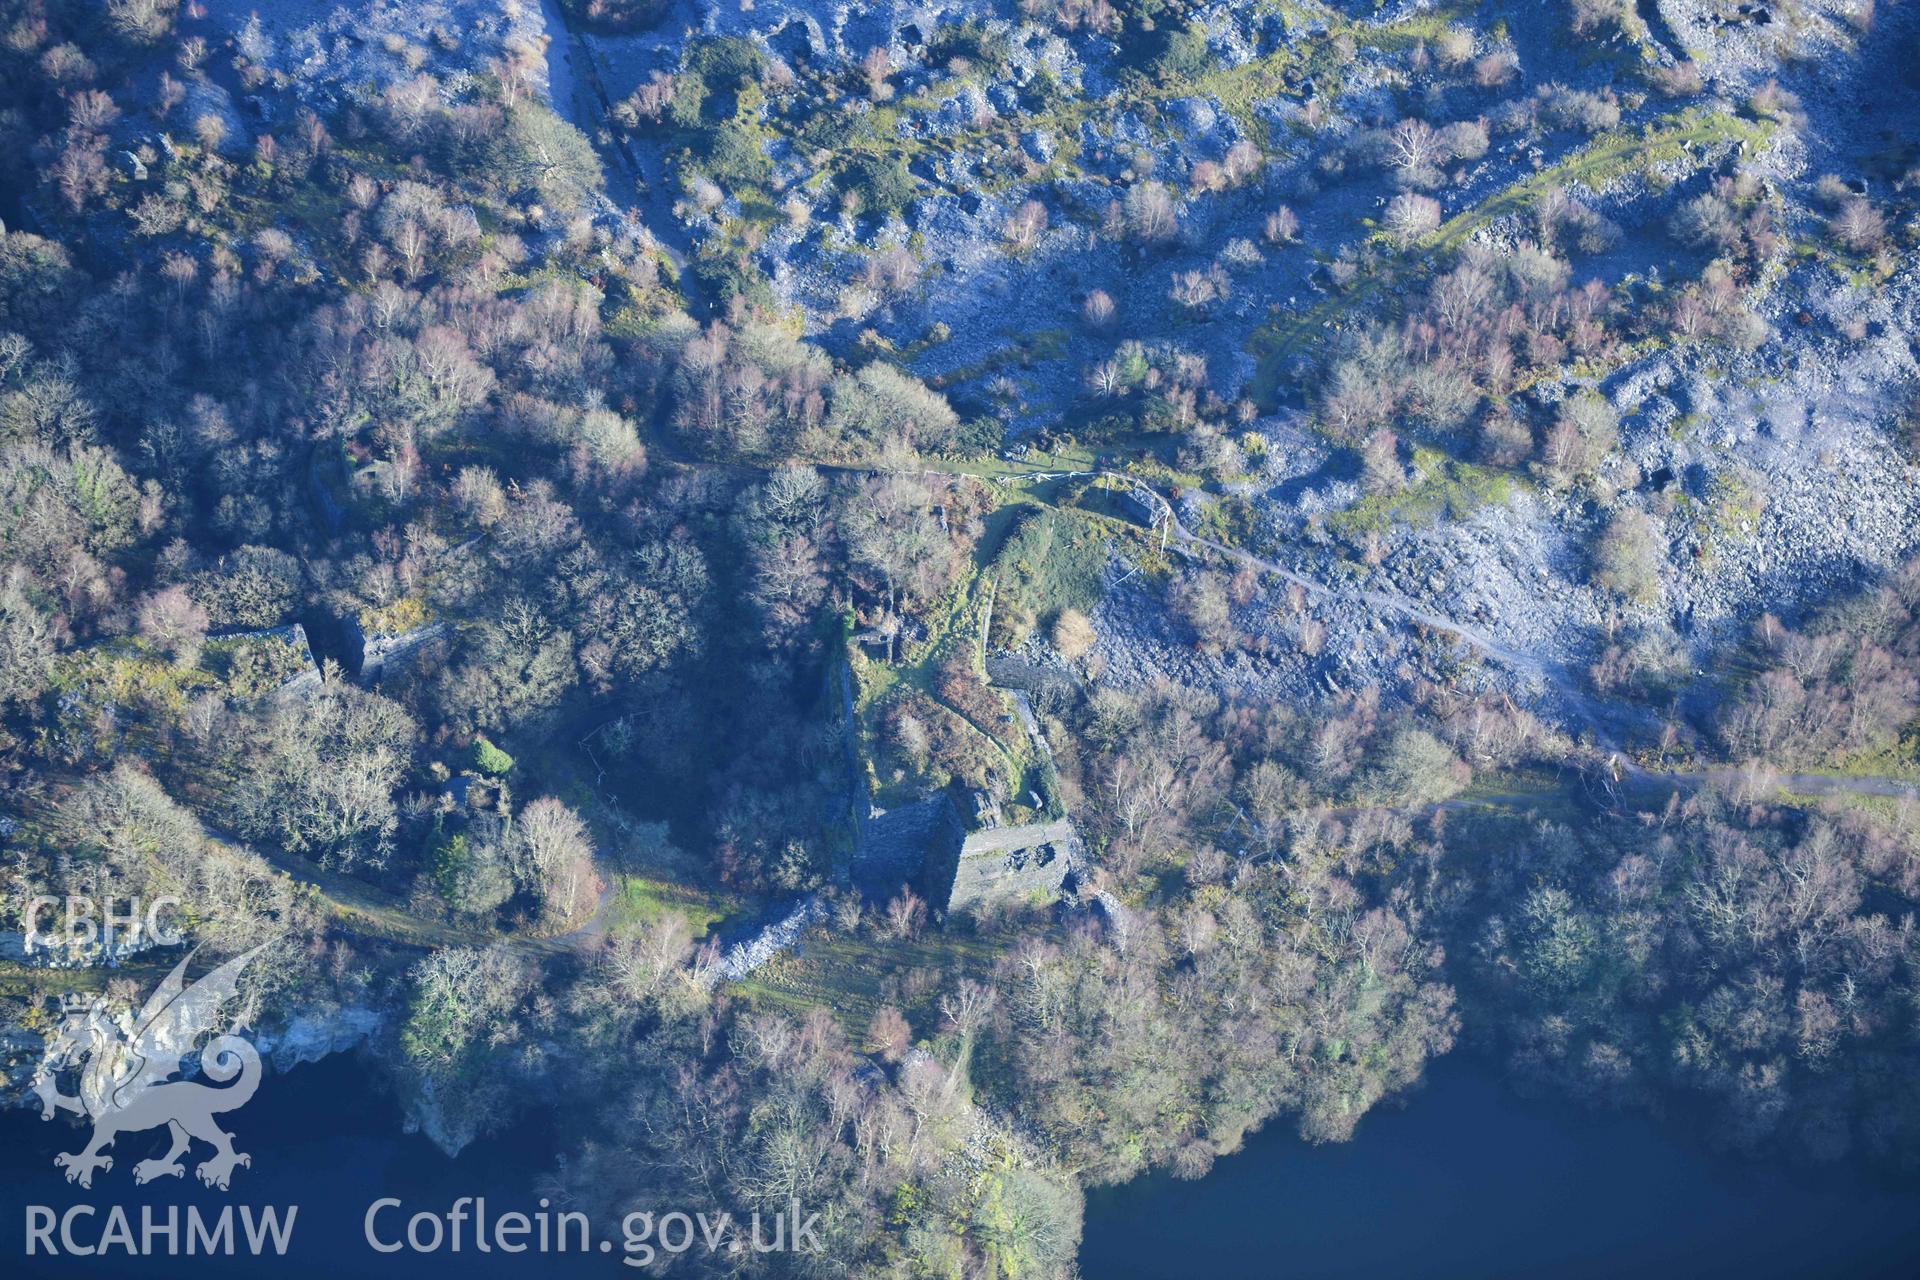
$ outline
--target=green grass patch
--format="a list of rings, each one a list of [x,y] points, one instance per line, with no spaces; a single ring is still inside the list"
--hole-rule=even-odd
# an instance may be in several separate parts
[[[1228,494],[1206,503],[1197,520],[1194,532],[1213,541],[1236,547],[1249,547],[1254,545],[1260,533],[1260,512],[1256,504],[1238,495]]]
[[[1896,742],[1875,749],[1857,752],[1832,765],[1808,767],[1801,772],[1848,778],[1885,778],[1920,783],[1920,727],[1910,726]]]
[[[727,898],[690,885],[639,874],[623,873],[615,876],[613,893],[608,902],[605,920],[608,931],[615,936],[625,936],[671,913],[678,913],[687,919],[693,939],[697,942],[705,939],[718,924],[734,914],[739,904]]]
[[[992,563],[998,583],[991,641],[998,645],[1018,644],[1039,623],[1067,608],[1089,610],[1099,599],[1106,555],[1104,534],[1088,518],[1054,508],[1015,508],[1019,520]]]
[[[828,1009],[854,1039],[861,1040],[874,1013],[883,1005],[892,1004],[908,1016],[918,1038],[930,1037],[938,1023],[937,992],[964,977],[986,980],[1000,951],[993,940],[964,932],[957,925],[949,930],[929,932],[914,940],[897,940],[814,931],[793,951],[778,957],[732,988],[754,1005],[800,1013],[817,1006]]]
[[[1868,813],[1896,827],[1910,821],[1911,802],[1893,797],[1844,792],[1828,795],[1812,795],[1784,789],[1776,796],[1780,802],[1801,809],[1811,811],[1857,810]]]
[[[1574,779],[1549,770],[1524,767],[1524,769],[1477,772],[1470,786],[1453,799],[1456,804],[1487,812],[1522,815],[1535,813],[1562,822],[1572,821],[1587,810],[1580,784]]]
[[[1416,483],[1397,493],[1370,495],[1328,518],[1328,528],[1350,537],[1385,531],[1398,522],[1424,528],[1444,517],[1460,520],[1483,505],[1505,505],[1519,482],[1512,473],[1451,459],[1429,448],[1415,450],[1415,464],[1422,474]]]

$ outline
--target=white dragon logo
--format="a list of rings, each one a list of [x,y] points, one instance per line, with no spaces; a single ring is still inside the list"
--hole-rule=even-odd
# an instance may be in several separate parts
[[[261,1060],[251,1043],[233,1034],[217,1035],[201,1052],[202,1071],[215,1082],[238,1081],[221,1089],[192,1081],[167,1079],[181,1071],[181,1058],[196,1037],[211,1029],[219,1006],[233,994],[241,970],[269,944],[263,944],[222,964],[189,987],[184,973],[191,954],[181,960],[148,1000],[127,1037],[97,1002],[83,1012],[70,1014],[50,1041],[32,1086],[41,1099],[43,1121],[59,1110],[90,1116],[95,1126],[90,1140],[81,1152],[55,1155],[55,1165],[65,1169],[67,1179],[89,1189],[95,1170],[111,1170],[113,1158],[101,1153],[119,1134],[167,1126],[172,1144],[163,1157],[139,1161],[133,1170],[136,1183],[185,1173],[180,1160],[196,1138],[214,1147],[215,1154],[196,1168],[201,1182],[226,1190],[236,1164],[250,1166],[250,1155],[233,1150],[232,1137],[216,1124],[214,1115],[242,1107],[254,1094],[261,1076]],[[62,1092],[56,1079],[60,1070],[81,1066],[77,1097]]]

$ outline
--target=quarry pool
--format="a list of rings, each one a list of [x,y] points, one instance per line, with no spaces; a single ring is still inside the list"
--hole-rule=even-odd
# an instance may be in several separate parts
[[[1236,1277],[1609,1277],[1629,1274],[1746,1277],[1912,1275],[1920,1261],[1920,1185],[1882,1182],[1855,1170],[1779,1171],[1715,1156],[1677,1126],[1516,1097],[1483,1062],[1458,1056],[1438,1062],[1408,1106],[1369,1115],[1350,1144],[1311,1148],[1280,1127],[1259,1134],[1197,1183],[1157,1175],[1090,1194],[1081,1264],[1087,1280],[1231,1280]],[[131,1165],[165,1144],[157,1134],[132,1135],[90,1191],[67,1184],[51,1159],[76,1145],[81,1130],[19,1109],[0,1116],[0,1248],[8,1276],[624,1276],[618,1223],[596,1224],[586,1252],[509,1254],[465,1249],[379,1254],[366,1241],[367,1208],[384,1196],[403,1200],[375,1224],[389,1244],[416,1208],[442,1215],[461,1197],[486,1198],[485,1216],[542,1213],[541,1188],[555,1158],[553,1130],[537,1116],[450,1159],[406,1127],[394,1099],[368,1087],[366,1071],[349,1055],[268,1077],[256,1099],[226,1122],[253,1161],[225,1194],[184,1178],[134,1185]],[[298,1209],[284,1256],[145,1257],[24,1256],[30,1205],[63,1215],[74,1206],[93,1206],[95,1217],[78,1219],[77,1243],[100,1243],[104,1214],[121,1205],[138,1233],[141,1206],[216,1220],[222,1210]]]

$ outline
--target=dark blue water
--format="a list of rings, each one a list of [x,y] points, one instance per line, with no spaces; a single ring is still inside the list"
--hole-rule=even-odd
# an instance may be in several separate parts
[[[183,1179],[163,1178],[138,1188],[131,1171],[137,1160],[164,1152],[165,1137],[153,1132],[121,1136],[111,1150],[115,1167],[95,1175],[90,1192],[66,1183],[52,1156],[78,1150],[87,1133],[63,1119],[43,1123],[36,1110],[0,1113],[0,1277],[321,1277],[350,1280],[360,1277],[617,1276],[639,1273],[619,1265],[619,1254],[478,1255],[468,1238],[462,1252],[411,1253],[383,1255],[366,1244],[363,1222],[369,1204],[385,1196],[400,1197],[407,1207],[376,1220],[383,1241],[403,1235],[406,1217],[421,1209],[443,1214],[459,1196],[486,1196],[489,1215],[539,1210],[536,1182],[553,1166],[552,1137],[538,1119],[468,1147],[457,1161],[448,1159],[424,1137],[406,1134],[397,1102],[369,1086],[369,1072],[350,1056],[340,1055],[284,1073],[269,1074],[248,1106],[220,1117],[238,1149],[252,1155],[252,1167],[237,1169],[229,1192],[202,1187],[191,1172],[207,1150],[196,1145]],[[58,1213],[80,1203],[94,1206],[100,1214],[90,1221],[92,1242],[99,1243],[109,1205],[124,1206],[137,1232],[141,1205],[197,1207],[209,1221],[223,1206],[298,1206],[289,1246],[284,1257],[129,1257],[117,1250],[109,1257],[26,1257],[26,1205],[48,1206]],[[618,1240],[617,1222],[594,1234]]]
[[[1882,1184],[1855,1170],[1789,1171],[1718,1158],[1685,1136],[1646,1120],[1518,1099],[1471,1058],[1440,1061],[1408,1108],[1369,1115],[1351,1144],[1310,1148],[1279,1128],[1258,1135],[1199,1183],[1153,1177],[1090,1195],[1081,1267],[1089,1280],[1363,1277],[1798,1277],[1920,1276],[1920,1186]],[[624,1276],[619,1254],[483,1255],[474,1251],[378,1255],[365,1242],[362,1219],[370,1202],[392,1194],[413,1210],[444,1211],[459,1196],[486,1196],[490,1214],[538,1210],[538,1181],[552,1163],[552,1132],[536,1119],[448,1159],[422,1137],[405,1134],[397,1104],[367,1087],[367,1073],[349,1057],[269,1076],[254,1101],[225,1120],[253,1161],[227,1194],[171,1179],[135,1188],[131,1164],[164,1145],[155,1135],[122,1137],[114,1166],[88,1193],[66,1183],[51,1157],[78,1148],[83,1131],[24,1111],[0,1114],[0,1277],[359,1277]],[[225,1205],[299,1206],[286,1257],[25,1258],[25,1206],[125,1205],[137,1226],[140,1204],[198,1206],[209,1217]],[[595,1224],[595,1239],[618,1240],[617,1223]],[[403,1214],[380,1219],[388,1236],[398,1234]]]
[[[1156,1176],[1089,1195],[1082,1265],[1089,1280],[1368,1277],[1742,1277],[1911,1277],[1920,1274],[1920,1186],[1882,1183],[1856,1170],[1788,1170],[1717,1157],[1686,1136],[1641,1117],[1583,1111],[1570,1103],[1523,1100],[1499,1083],[1482,1063],[1455,1056],[1430,1066],[1428,1085],[1403,1109],[1369,1114],[1350,1144],[1313,1147],[1278,1129],[1262,1132],[1197,1183]]]

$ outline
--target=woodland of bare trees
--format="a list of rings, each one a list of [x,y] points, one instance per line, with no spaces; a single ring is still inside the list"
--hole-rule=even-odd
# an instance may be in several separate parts
[[[1490,1029],[1518,1077],[1604,1106],[1665,1107],[1678,1097],[1706,1103],[1711,1141],[1751,1152],[1782,1150],[1813,1161],[1858,1157],[1910,1169],[1920,1101],[1911,1065],[1914,1025],[1909,990],[1916,956],[1910,924],[1920,862],[1919,828],[1908,805],[1892,817],[1811,814],[1704,791],[1673,803],[1657,821],[1595,837],[1548,820],[1513,834],[1512,853],[1444,890],[1473,893],[1482,904],[1473,932],[1453,944],[1462,1003]]]
[[[1723,708],[1718,731],[1734,758],[1813,766],[1843,763],[1856,754],[1888,750],[1920,714],[1920,679],[1914,672],[1920,653],[1920,562],[1909,562],[1876,588],[1835,603],[1795,628],[1768,614],[1754,628],[1749,642],[1760,669]]]

